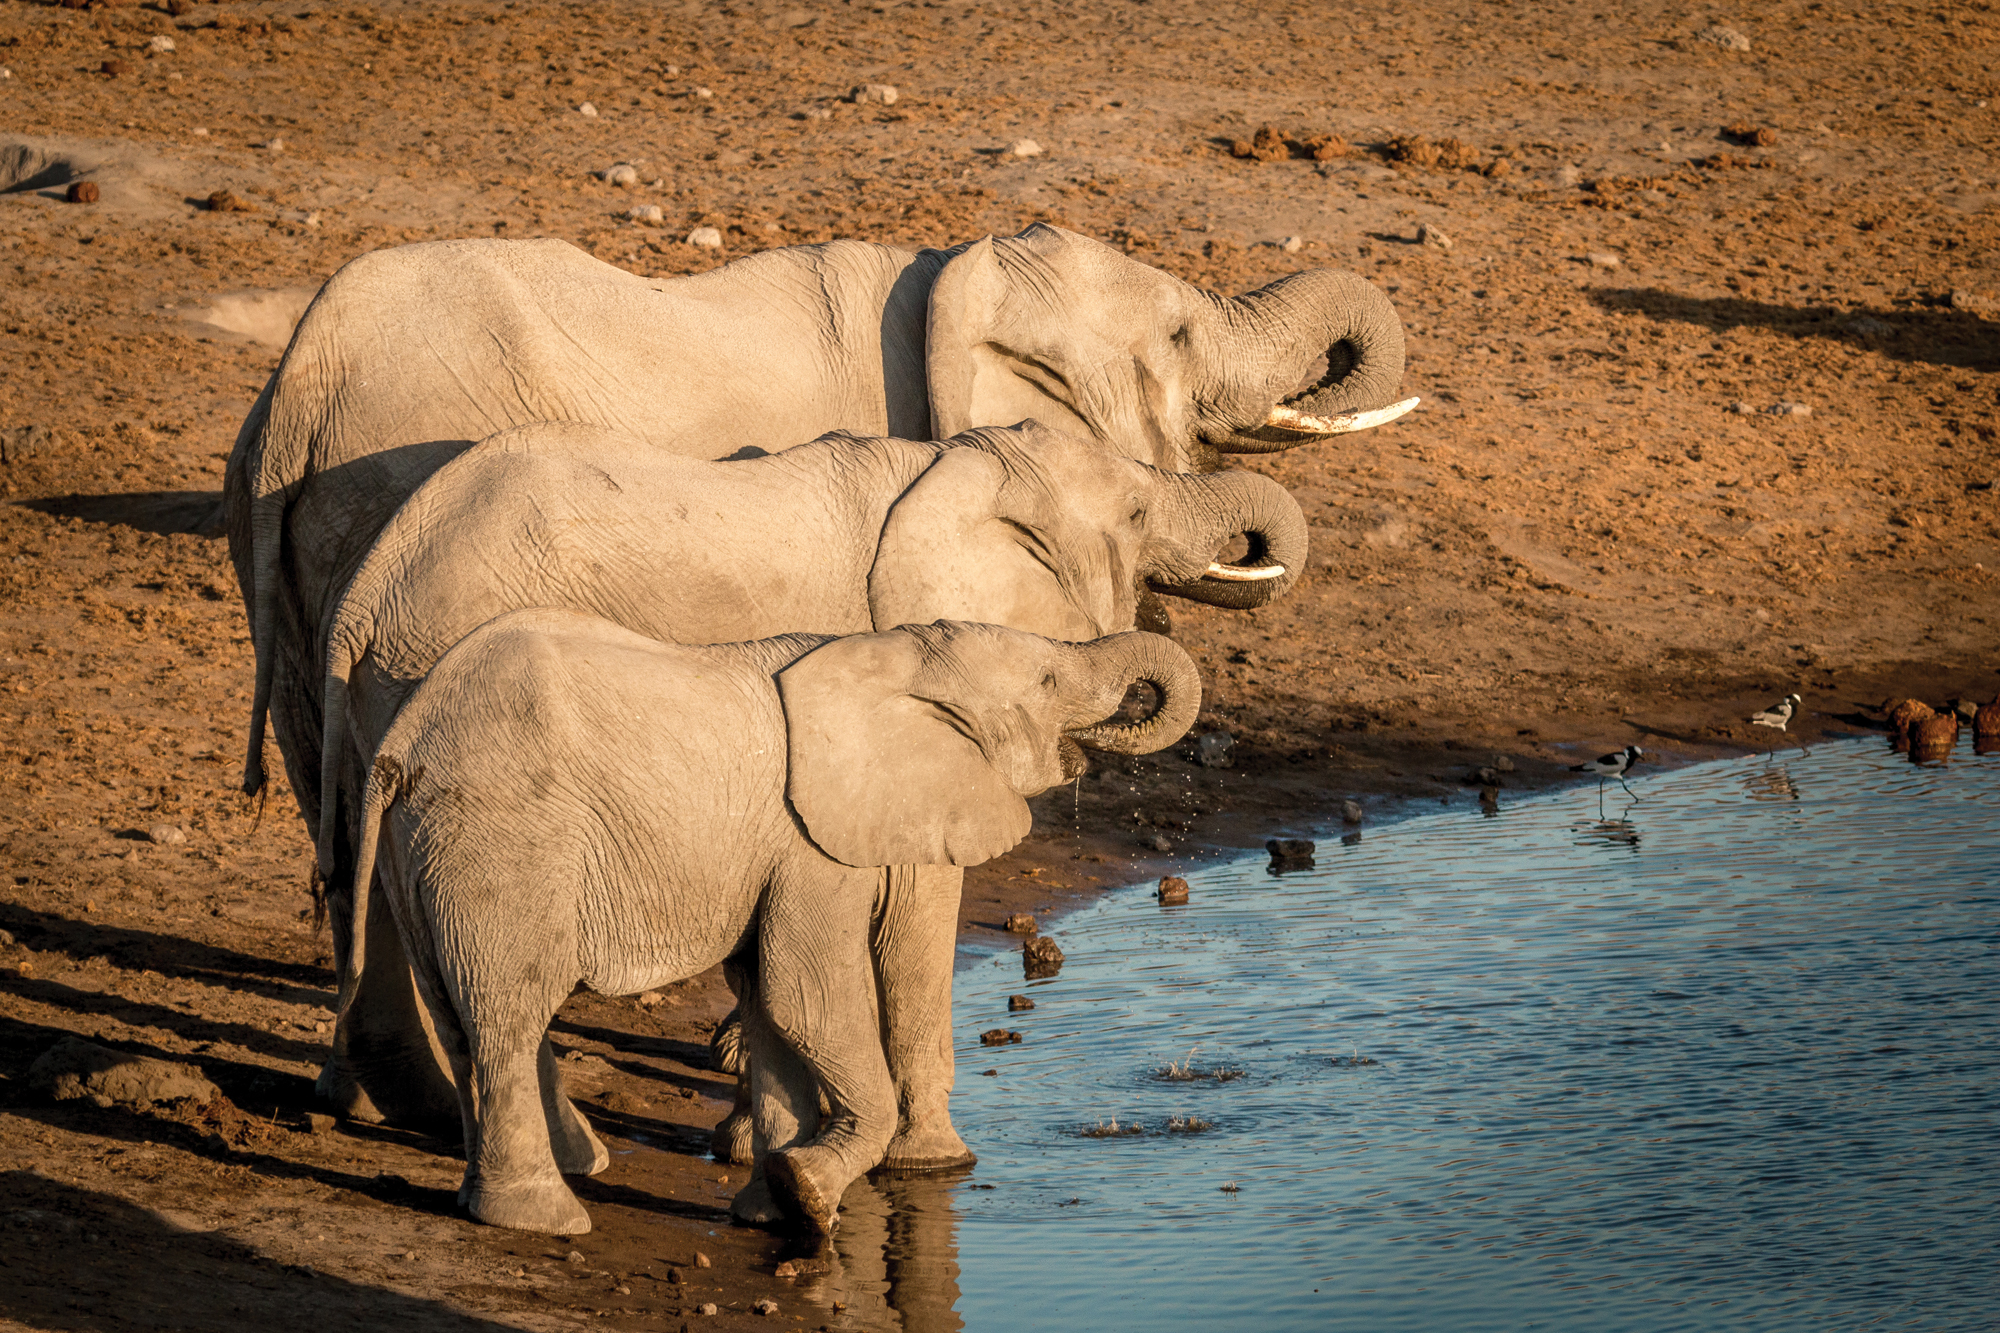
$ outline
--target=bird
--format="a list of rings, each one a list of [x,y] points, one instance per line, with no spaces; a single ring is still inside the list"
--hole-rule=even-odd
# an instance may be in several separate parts
[[[1753,715],[1747,720],[1752,724],[1771,728],[1784,732],[1797,709],[1802,703],[1802,697],[1796,693],[1791,693],[1772,706]]]
[[[1571,771],[1592,773],[1600,777],[1600,788],[1604,778],[1616,778],[1628,794],[1632,794],[1623,776],[1646,755],[1637,745],[1631,745],[1622,750],[1604,755],[1593,761],[1571,766]]]

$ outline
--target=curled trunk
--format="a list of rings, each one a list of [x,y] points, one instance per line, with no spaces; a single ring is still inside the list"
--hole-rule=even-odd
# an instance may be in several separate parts
[[[1072,648],[1085,664],[1085,674],[1103,687],[1094,701],[1083,701],[1085,715],[1107,720],[1132,686],[1143,682],[1153,689],[1158,701],[1146,717],[1129,722],[1101,720],[1067,729],[1066,738],[1077,744],[1101,751],[1124,754],[1148,754],[1173,744],[1184,735],[1200,711],[1201,690],[1198,672],[1188,655],[1170,641],[1156,635],[1136,631],[1115,635]]]
[[[1176,540],[1171,550],[1163,546],[1147,572],[1148,586],[1160,593],[1231,609],[1251,609],[1272,603],[1292,588],[1307,558],[1307,523],[1295,499],[1278,483],[1253,472],[1236,471],[1205,475],[1175,475],[1168,480],[1162,499],[1173,514]],[[1242,557],[1224,562],[1216,555],[1239,534],[1247,540],[1248,550]]]

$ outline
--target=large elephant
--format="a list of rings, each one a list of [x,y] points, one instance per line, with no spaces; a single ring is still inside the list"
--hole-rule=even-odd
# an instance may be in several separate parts
[[[1403,330],[1386,296],[1359,276],[1322,269],[1295,273],[1238,298],[1210,295],[1079,234],[1038,224],[1016,236],[921,252],[851,241],[764,251],[697,277],[647,280],[602,263],[562,241],[444,241],[375,251],[344,266],[317,295],[239,435],[225,478],[231,553],[248,602],[258,665],[246,788],[262,788],[261,740],[268,714],[307,822],[318,823],[320,665],[327,614],[383,523],[424,478],[473,441],[531,421],[568,420],[616,428],[667,452],[708,459],[839,430],[922,439],[1033,418],[1172,472],[1212,470],[1220,453],[1279,450],[1396,416],[1392,400],[1403,368]]]
[[[1169,640],[1138,632],[1072,645],[995,627],[948,622],[834,639],[802,635],[703,648],[663,644],[583,613],[537,607],[487,622],[444,655],[389,729],[370,766],[356,883],[366,895],[375,861],[425,999],[454,1066],[468,1159],[460,1201],[486,1223],[559,1234],[587,1231],[590,1220],[560,1174],[601,1170],[609,1156],[564,1096],[544,1039],[549,1020],[577,985],[621,995],[689,976],[748,951],[763,979],[747,1029],[761,1169],[743,1193],[764,1193],[802,1230],[826,1235],[845,1187],[879,1160],[897,1122],[894,1094],[877,1031],[868,935],[881,864],[970,865],[1008,850],[1030,829],[1026,798],[1083,772],[1081,745],[1138,754],[1174,743],[1197,715],[1200,686],[1192,663]],[[1155,687],[1159,706],[1138,723],[1107,721],[1134,681]],[[349,982],[365,963],[365,945],[349,951]]]
[[[1195,600],[1240,607],[1262,605],[1289,588],[1306,554],[1305,518],[1284,488],[1254,473],[1171,474],[1037,424],[970,430],[941,443],[834,436],[756,459],[715,462],[678,457],[596,426],[546,422],[506,431],[458,456],[425,482],[383,529],[332,614],[327,636],[319,853],[339,954],[350,949],[354,821],[369,758],[403,703],[452,644],[503,612],[540,606],[582,609],[652,638],[695,644],[759,639],[786,632],[851,633],[943,619],[978,620],[1075,642],[1133,628],[1136,583]],[[886,1160],[907,1170],[972,1160],[950,1122],[950,943],[961,895],[959,870],[910,866],[888,870],[876,953],[901,982],[883,1025],[903,1119]],[[344,1115],[416,1123],[456,1114],[456,1096],[426,1034],[391,925],[380,913],[366,924],[370,965],[342,1009],[321,1090]],[[1256,553],[1241,566],[1216,563],[1212,553],[1239,533]],[[718,1148],[730,1157],[748,1156],[747,1133],[723,1134]]]

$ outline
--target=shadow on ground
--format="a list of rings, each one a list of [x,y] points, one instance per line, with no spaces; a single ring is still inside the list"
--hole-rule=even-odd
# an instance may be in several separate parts
[[[1969,310],[1946,308],[1880,310],[1875,309],[1839,310],[1824,306],[1789,306],[1738,298],[1700,298],[1656,288],[1592,290],[1590,300],[1609,313],[1636,312],[1657,320],[1688,322],[1719,332],[1740,328],[1763,328],[1797,337],[1818,337],[1876,350],[1895,359],[1986,371],[2000,371],[2000,326]]]
[[[214,539],[225,534],[222,492],[167,491],[88,495],[75,494],[20,501],[22,507],[57,517],[75,517],[87,522],[128,527],[157,535],[188,534]]]

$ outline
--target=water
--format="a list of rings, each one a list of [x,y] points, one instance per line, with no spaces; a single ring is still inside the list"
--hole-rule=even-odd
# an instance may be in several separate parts
[[[1820,746],[1807,755],[1717,763],[1633,783],[1641,802],[1589,785],[1482,814],[1470,804],[1369,832],[1355,845],[1322,838],[1315,870],[1273,878],[1262,859],[1193,874],[1190,905],[1163,909],[1141,888],[1113,895],[1059,924],[1068,962],[1057,978],[1024,983],[1017,953],[964,968],[957,983],[959,1073],[953,1113],[981,1163],[960,1180],[879,1182],[851,1191],[840,1237],[843,1328],[1437,1329],[2000,1328],[2000,928],[2000,756],[1918,767],[1874,740]],[[1197,1071],[1241,1070],[1240,1078],[1163,1081],[1155,1071],[1192,1053]],[[1024,1044],[985,1050],[979,1031],[1017,1028]],[[1213,1123],[1194,1135],[1160,1132],[1174,1116]],[[1140,1137],[1079,1136],[1114,1119]],[[1019,992],[1038,1007],[1010,1016],[1006,997]]]

